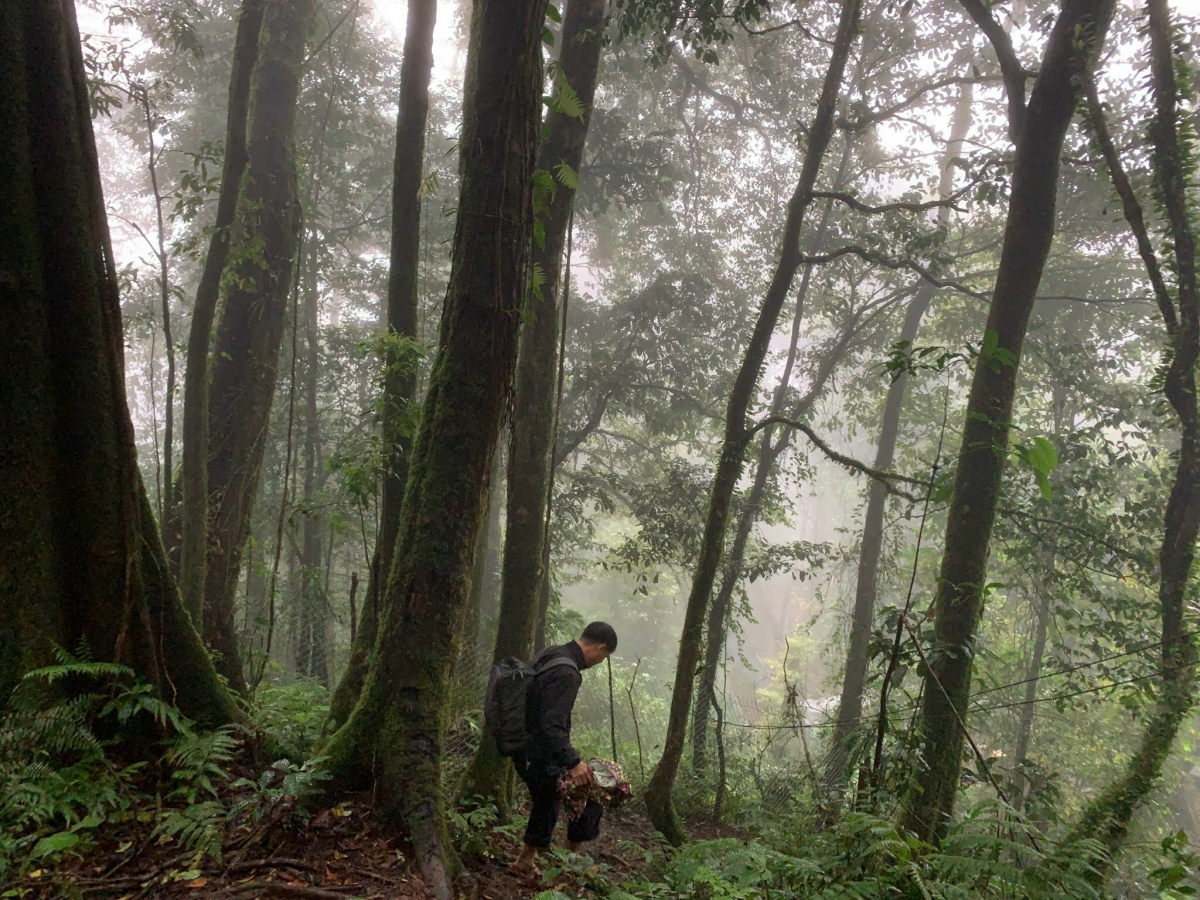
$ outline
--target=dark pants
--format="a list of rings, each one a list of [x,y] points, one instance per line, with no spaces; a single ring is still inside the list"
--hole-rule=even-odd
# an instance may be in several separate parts
[[[541,850],[550,846],[560,810],[560,802],[557,780],[560,769],[519,754],[514,760],[516,771],[529,789],[532,805],[524,838],[524,843]],[[603,806],[590,799],[579,817],[568,822],[567,834],[569,842],[580,843],[594,840],[598,835]]]

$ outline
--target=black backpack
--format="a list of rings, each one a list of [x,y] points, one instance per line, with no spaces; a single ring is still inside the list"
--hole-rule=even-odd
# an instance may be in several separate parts
[[[496,741],[498,752],[503,756],[510,757],[524,749],[530,738],[526,717],[526,706],[528,689],[536,674],[560,666],[568,666],[578,671],[577,663],[570,656],[553,656],[543,662],[535,668],[514,657],[506,657],[493,667],[490,674],[484,706],[485,720]]]

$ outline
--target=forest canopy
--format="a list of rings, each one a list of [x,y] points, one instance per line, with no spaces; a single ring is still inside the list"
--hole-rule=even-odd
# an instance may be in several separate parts
[[[60,897],[748,898],[1183,898],[1200,890],[1196,544],[1200,533],[1197,24],[1195,0],[488,0],[0,0],[0,299],[0,897]],[[617,761],[633,802],[605,813],[599,841],[548,851],[535,875],[512,870],[531,801],[483,711],[492,666],[572,642],[595,620],[616,629],[616,653],[582,673],[568,729],[582,757]]]

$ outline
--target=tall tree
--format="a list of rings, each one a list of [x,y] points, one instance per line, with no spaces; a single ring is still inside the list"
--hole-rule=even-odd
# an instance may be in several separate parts
[[[197,627],[202,629],[204,588],[207,570],[209,407],[209,356],[212,326],[215,318],[221,280],[232,239],[232,229],[242,177],[247,161],[246,134],[251,94],[251,82],[257,56],[265,0],[243,0],[237,27],[228,95],[224,164],[213,231],[195,298],[187,349],[184,394],[180,488],[180,525],[179,580],[183,601]]]
[[[0,87],[7,106],[0,134],[0,177],[5,187],[0,205],[0,299],[6,312],[6,327],[0,331],[0,484],[0,692],[7,694],[26,670],[52,661],[55,645],[71,649],[85,641],[93,657],[129,665],[188,715],[216,725],[241,718],[180,603],[137,464],[133,429],[126,401],[118,284],[105,213],[74,4],[60,0],[32,0],[0,5]]]
[[[377,635],[379,596],[388,580],[396,544],[412,449],[413,408],[417,399],[417,372],[414,355],[419,323],[419,266],[424,159],[429,108],[429,89],[433,60],[433,39],[437,9],[436,0],[409,0],[403,59],[401,67],[392,192],[392,223],[386,325],[389,338],[385,352],[382,424],[385,465],[379,510],[380,522],[359,629],[347,668],[332,698],[329,724],[335,729],[345,723],[357,700]]]
[[[295,142],[296,111],[308,37],[315,22],[314,0],[268,0],[264,10],[248,128],[247,154],[225,273],[221,279],[222,296],[211,360],[208,478],[209,525],[203,635],[218,655],[218,669],[236,691],[244,693],[245,685],[234,615],[234,600],[267,434],[300,229]]]
[[[530,299],[526,323],[522,329],[516,377],[508,468],[508,490],[498,626],[493,656],[495,663],[510,655],[524,660],[531,655],[538,612],[541,582],[548,576],[543,564],[555,423],[559,342],[563,311],[558,298],[567,296],[569,273],[563,275],[563,256],[594,98],[603,43],[604,0],[570,0],[565,10],[551,106],[546,118],[547,137],[538,152],[538,168],[544,183],[553,193],[542,216],[541,240],[534,243],[532,269],[542,275],[542,284]],[[466,789],[472,795],[494,797],[502,809],[507,810],[508,761],[499,755],[489,733],[484,735],[473,762]]]
[[[427,886],[440,898],[449,898],[441,772],[442,739],[451,670],[468,599],[474,551],[485,509],[492,459],[511,393],[517,353],[518,326],[526,292],[533,224],[532,197],[542,92],[542,35],[545,5],[537,0],[499,0],[476,7],[469,47],[461,142],[461,183],[451,267],[439,339],[413,448],[392,569],[378,609],[378,637],[357,706],[326,748],[335,787],[350,786],[373,772],[377,797],[390,817],[407,822]]]
[[[837,721],[830,739],[824,782],[827,788],[835,789],[844,783],[849,740],[860,718],[868,663],[868,648],[874,619],[887,499],[887,490],[882,482],[875,480],[870,483],[861,537],[855,596]],[[945,151],[941,161],[939,196],[945,202],[953,192],[955,165],[970,127],[973,85],[966,81],[960,87]],[[879,430],[874,468],[888,470],[893,463],[908,380],[908,373],[901,371],[889,386]],[[936,287],[926,281],[920,286],[907,307],[900,334],[900,340],[910,347],[936,293]],[[939,208],[939,225],[943,230],[949,226],[949,206]]]
[[[1160,265],[1145,229],[1144,218],[1107,131],[1094,88],[1087,87],[1093,128],[1147,268],[1169,339],[1170,354],[1162,390],[1180,422],[1180,443],[1174,480],[1165,511],[1163,541],[1158,556],[1161,639],[1156,705],[1124,774],[1087,804],[1072,836],[1099,840],[1108,853],[1094,865],[1094,878],[1101,881],[1127,836],[1134,813],[1156,786],[1182,723],[1194,707],[1197,652],[1186,618],[1197,538],[1200,534],[1200,409],[1197,402],[1195,369],[1200,357],[1200,292],[1197,285],[1196,246],[1188,193],[1196,175],[1189,126],[1180,107],[1180,72],[1177,68],[1177,36],[1166,0],[1146,0],[1154,110],[1150,131],[1155,197],[1165,220],[1170,266]],[[1164,267],[1175,274],[1174,298],[1162,275]]]
[[[1112,16],[1113,0],[1065,0],[1046,45],[1040,72],[1018,123],[1010,119],[1017,142],[1004,240],[982,346],[994,348],[980,355],[974,371],[950,507],[937,593],[934,601],[936,654],[926,675],[919,724],[923,766],[906,806],[905,825],[925,839],[939,840],[946,832],[958,790],[975,640],[982,610],[987,558],[1007,450],[1021,349],[1055,231],[1058,172],[1063,143],[1074,112],[1076,87],[1091,68]],[[993,42],[999,56],[1004,51]]]
[[[804,224],[828,144],[833,134],[836,103],[860,17],[862,0],[843,0],[829,65],[808,139],[799,182],[788,204],[778,261],[728,401],[723,443],[713,483],[699,555],[686,607],[663,753],[651,779],[645,800],[652,823],[674,844],[682,843],[685,836],[671,801],[674,780],[683,751],[706,612],[721,557],[731,500],[742,470],[748,436],[747,413],[756,392],[765,358],[783,305],[803,256],[801,245]]]

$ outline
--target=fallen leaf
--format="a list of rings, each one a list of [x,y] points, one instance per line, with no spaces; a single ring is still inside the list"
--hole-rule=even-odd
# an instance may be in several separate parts
[[[197,889],[205,887],[208,883],[208,879],[205,877],[198,877],[186,883],[186,887],[192,889]]]

